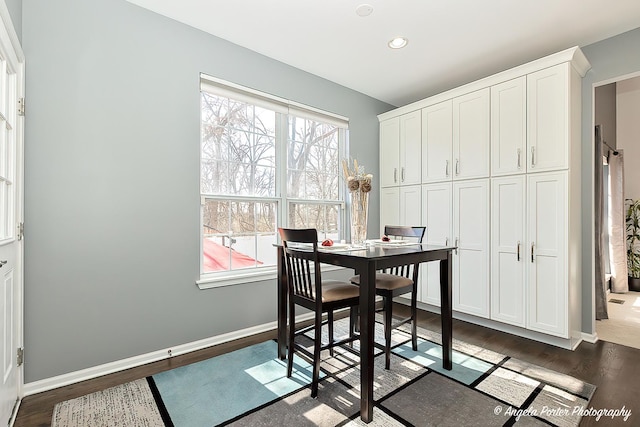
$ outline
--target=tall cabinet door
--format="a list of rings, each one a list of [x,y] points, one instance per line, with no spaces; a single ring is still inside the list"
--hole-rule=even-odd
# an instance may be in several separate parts
[[[567,265],[567,175],[566,172],[529,174],[527,191],[528,205],[528,274],[528,301],[529,305],[527,327],[536,331],[568,338],[567,309],[568,300]]]
[[[400,117],[400,169],[399,173],[400,185],[413,185],[421,183],[421,156],[422,142],[421,111],[419,110],[414,112],[406,114]]]
[[[492,178],[491,183],[491,312],[491,319],[522,327],[526,326],[525,285],[526,245],[525,236],[526,200],[525,195],[526,179],[523,174],[510,177]]]
[[[433,182],[451,180],[453,171],[452,150],[453,150],[452,129],[452,100],[447,101],[427,107],[422,110],[422,182],[426,183]]]
[[[464,179],[489,177],[490,119],[489,114],[490,106],[489,102],[490,96],[490,89],[486,88],[453,99],[453,135],[454,179]]]
[[[380,183],[381,187],[399,186],[400,151],[399,153],[400,141],[400,117],[395,117],[390,119],[385,120],[380,123]]]
[[[528,160],[528,171],[533,172],[538,172],[562,169],[566,169],[568,165],[569,113],[569,64],[565,63],[527,75],[527,117],[529,141]]]
[[[453,183],[453,218],[455,243],[459,247],[454,252],[453,310],[488,318],[489,312],[489,179],[476,180],[458,181]]]
[[[426,228],[424,242],[431,245],[448,245],[453,242],[452,235],[452,183],[448,183],[430,184],[422,186],[422,223]],[[422,264],[420,272],[421,276],[419,294],[419,300],[423,302],[438,306],[440,305],[440,270],[439,263],[430,262]]]
[[[521,173],[526,171],[526,88],[526,78],[524,76],[491,87],[491,172],[492,176]]]

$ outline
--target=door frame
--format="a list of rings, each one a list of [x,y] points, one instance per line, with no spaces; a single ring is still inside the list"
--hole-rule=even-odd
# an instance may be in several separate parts
[[[591,322],[592,340],[589,342],[594,342],[598,341],[596,326],[595,289],[595,265],[596,261],[595,246],[595,239],[592,237],[595,236],[595,172],[594,168],[595,162],[595,136],[593,130],[596,124],[595,112],[596,102],[596,88],[605,85],[618,82],[629,79],[640,77],[640,70],[634,72],[628,73],[592,83],[591,94],[591,116],[590,137],[591,139],[590,152],[591,188],[590,200],[591,206],[590,210],[593,221],[591,221],[591,264],[591,317],[590,315]]]
[[[24,348],[23,326],[24,314],[24,241],[20,230],[16,230],[16,264],[14,269],[15,296],[14,328],[16,348]],[[0,6],[0,18],[8,36],[10,46],[6,46],[15,56],[11,61],[16,73],[16,81],[17,99],[24,99],[25,93],[25,56],[5,1],[1,1]],[[16,118],[15,128],[16,136],[15,144],[16,154],[16,176],[15,225],[23,224],[24,218],[24,115],[18,114]],[[9,420],[10,426],[14,423],[21,400],[24,394],[24,374],[23,365],[16,366],[17,396],[17,403]]]

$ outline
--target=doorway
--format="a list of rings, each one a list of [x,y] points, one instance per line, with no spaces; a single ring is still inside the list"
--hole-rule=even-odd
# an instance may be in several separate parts
[[[602,175],[595,181],[600,183],[602,190],[601,206],[603,210],[602,238],[602,266],[606,277],[604,299],[608,318],[595,321],[596,332],[599,339],[633,347],[640,348],[640,292],[622,290],[619,284],[622,273],[626,283],[626,211],[631,201],[640,200],[640,169],[637,163],[640,159],[640,124],[637,119],[640,109],[640,72],[633,75],[624,76],[596,86],[594,95],[596,144],[601,144],[602,151],[596,151],[597,155],[601,155],[602,169],[596,168],[596,173]],[[623,171],[615,172],[613,166],[609,167],[610,161],[615,160],[616,168],[620,168],[618,156],[623,160]],[[621,229],[616,230],[615,222],[622,216]],[[624,206],[620,206],[621,201],[625,201]],[[619,181],[622,176],[623,183]]]

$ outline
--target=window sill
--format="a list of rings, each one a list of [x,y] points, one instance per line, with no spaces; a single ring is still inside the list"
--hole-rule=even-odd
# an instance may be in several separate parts
[[[202,274],[199,280],[195,281],[200,290],[238,285],[264,281],[273,280],[277,278],[277,271],[276,267],[260,269],[259,271],[240,271],[232,273],[222,274]],[[322,272],[341,270],[343,267],[328,265],[322,265]]]

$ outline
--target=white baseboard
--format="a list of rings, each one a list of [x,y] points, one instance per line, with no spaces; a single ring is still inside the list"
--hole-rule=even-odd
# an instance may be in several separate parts
[[[583,332],[582,333],[582,340],[589,343],[593,344],[597,343],[599,339],[597,335],[597,333],[590,334]]]
[[[217,345],[253,335],[277,329],[277,321],[267,323],[180,345],[128,358],[57,376],[24,384],[22,389],[23,397],[106,375],[161,360]],[[306,313],[296,316],[296,322],[302,322],[313,318],[313,313]]]

